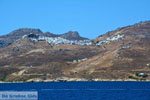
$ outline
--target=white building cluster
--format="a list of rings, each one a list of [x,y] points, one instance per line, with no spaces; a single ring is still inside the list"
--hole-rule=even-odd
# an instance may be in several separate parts
[[[42,41],[46,41],[50,44],[52,45],[63,44],[79,45],[101,45],[105,43],[108,43],[112,41],[116,41],[123,37],[125,35],[119,35],[115,36],[112,38],[108,38],[105,40],[97,42],[99,43],[94,43],[90,40],[70,40],[59,37],[52,37],[40,36],[36,35],[34,36],[33,34],[33,37],[28,37],[28,39],[35,42]],[[28,35],[24,35],[23,38],[26,38],[27,36]],[[29,34],[32,35],[32,34],[33,33]]]
[[[36,37],[28,37],[28,39],[35,42],[42,41],[46,41],[50,44],[53,45],[62,44],[66,44],[79,45],[92,45],[92,42],[89,40],[70,40],[59,37],[49,37],[43,36],[40,36]],[[24,38],[28,36],[26,35],[24,36],[22,37]]]
[[[74,64],[75,63],[88,60],[88,58],[82,58],[84,59],[73,60]]]
[[[91,44],[90,40],[69,40],[59,37],[51,37],[39,36],[38,41],[40,41],[44,40],[48,42],[48,43],[53,45],[62,44],[66,44],[79,45],[91,45]]]
[[[117,41],[125,36],[123,35],[117,35],[111,38],[108,37],[106,40],[100,41],[97,43],[95,44],[97,45],[101,45],[105,43],[109,43],[113,41]]]

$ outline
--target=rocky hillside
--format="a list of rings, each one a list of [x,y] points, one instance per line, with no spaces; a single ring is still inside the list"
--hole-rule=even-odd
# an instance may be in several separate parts
[[[129,26],[121,28],[119,28],[116,30],[108,32],[105,34],[98,37],[94,40],[98,45],[99,47],[104,49],[105,51],[93,57],[88,59],[87,61],[79,63],[76,67],[72,69],[72,72],[76,72],[81,74],[82,78],[84,76],[87,78],[92,79],[96,78],[97,79],[110,79],[108,80],[115,79],[123,79],[121,80],[133,79],[137,80],[141,79],[141,80],[146,78],[139,77],[138,74],[139,73],[145,74],[146,76],[149,75],[150,69],[150,21],[145,21],[147,22],[141,22],[134,25]],[[86,73],[88,74],[83,74]]]
[[[20,81],[85,81],[116,80],[150,80],[150,73],[149,75],[150,69],[150,21],[141,22],[136,24],[114,30],[100,36],[93,40],[89,40],[86,38],[80,37],[80,35],[76,32],[69,31],[69,32],[59,35],[48,32],[44,33],[38,29],[22,29],[16,30],[7,35],[0,37],[1,42],[1,46],[0,53],[0,80],[3,81],[15,81],[13,82]]]
[[[87,40],[89,39],[80,36],[78,32],[74,31],[76,32],[70,31],[69,32],[62,34],[55,34],[48,32],[43,33],[40,29],[25,28],[21,28],[16,30],[15,30],[6,35],[2,36],[0,36],[0,48],[3,48],[11,44],[17,40],[21,38],[25,35],[29,35],[32,34],[46,37],[50,37],[52,38],[57,37],[58,39],[58,37],[69,40],[79,40],[77,41],[82,40]]]

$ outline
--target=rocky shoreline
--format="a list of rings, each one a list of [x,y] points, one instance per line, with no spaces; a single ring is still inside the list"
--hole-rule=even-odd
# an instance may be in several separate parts
[[[126,81],[130,81],[133,82],[131,81],[137,82],[146,81],[144,82],[149,81],[150,81],[150,80],[141,80],[127,79],[97,79],[89,80],[85,79],[81,78],[83,79],[75,78],[68,78],[66,81],[66,78],[59,79],[61,78],[55,79],[50,79],[44,80],[37,78],[33,79],[31,79],[24,82],[22,81],[18,81],[10,82],[0,81],[0,83],[26,83],[30,82],[28,83],[32,82],[36,82],[34,83],[39,82],[101,82],[106,81],[110,81],[114,82],[112,81],[117,82],[118,80],[118,82],[122,81],[122,82]]]

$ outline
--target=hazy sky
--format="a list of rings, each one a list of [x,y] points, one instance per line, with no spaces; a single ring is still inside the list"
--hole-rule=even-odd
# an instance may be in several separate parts
[[[16,29],[21,28],[27,27],[28,28],[39,28],[44,32],[48,31],[57,34],[64,33],[70,30],[77,31],[79,32],[81,36],[84,36],[90,38],[94,38],[108,31],[110,31],[123,26],[130,25],[136,23],[140,21],[150,20],[150,0],[0,0],[0,34],[6,34]]]

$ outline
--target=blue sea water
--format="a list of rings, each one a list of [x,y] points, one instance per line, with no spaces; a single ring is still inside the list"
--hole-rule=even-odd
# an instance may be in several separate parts
[[[0,83],[0,91],[38,91],[38,100],[150,100],[150,82],[49,82],[47,83],[41,82],[37,83]]]

